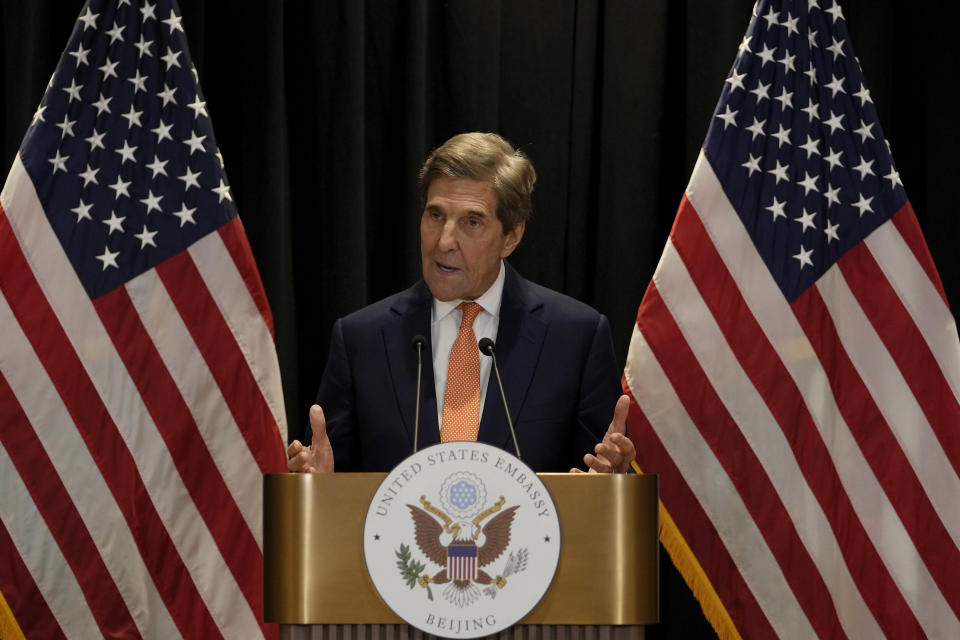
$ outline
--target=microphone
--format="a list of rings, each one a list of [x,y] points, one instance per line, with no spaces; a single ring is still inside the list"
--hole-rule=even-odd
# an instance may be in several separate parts
[[[489,338],[485,337],[479,340],[478,347],[480,352],[492,358],[493,370],[495,374],[506,415],[506,417],[515,448],[517,458],[521,460],[521,456],[511,416],[496,359],[495,352],[495,343]]]
[[[420,410],[421,388],[422,366],[422,354],[423,348],[426,343],[426,338],[420,334],[416,334],[411,341],[411,346],[417,353],[417,376],[414,429],[413,453],[416,453],[418,449],[418,434]]]

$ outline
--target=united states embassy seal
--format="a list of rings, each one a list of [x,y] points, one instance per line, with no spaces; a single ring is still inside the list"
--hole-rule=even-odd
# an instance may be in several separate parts
[[[429,447],[407,458],[385,477],[370,504],[364,526],[364,555],[370,577],[381,598],[401,619],[426,633],[449,638],[476,638],[496,633],[518,622],[536,606],[552,582],[558,563],[561,543],[559,521],[552,498],[537,475],[517,458],[498,448],[477,442],[450,442]]]

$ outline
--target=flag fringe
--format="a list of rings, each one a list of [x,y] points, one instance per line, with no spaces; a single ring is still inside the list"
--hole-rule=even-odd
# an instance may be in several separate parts
[[[26,640],[17,622],[1,591],[0,594],[0,639],[5,640]]]
[[[670,557],[674,565],[683,577],[686,583],[699,603],[706,618],[721,640],[743,640],[699,562],[689,547],[663,503],[661,501],[659,506],[660,528],[660,540]]]
[[[706,618],[721,640],[743,640],[699,562],[689,547],[663,503],[659,500],[660,540],[675,566],[699,603]],[[630,463],[637,474],[644,473],[635,460]]]

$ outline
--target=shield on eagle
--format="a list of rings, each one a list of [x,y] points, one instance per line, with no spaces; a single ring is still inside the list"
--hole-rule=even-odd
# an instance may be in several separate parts
[[[456,581],[464,581],[468,580],[472,581],[477,579],[477,548],[475,543],[471,542],[460,543],[454,542],[447,547],[447,573],[450,579]]]

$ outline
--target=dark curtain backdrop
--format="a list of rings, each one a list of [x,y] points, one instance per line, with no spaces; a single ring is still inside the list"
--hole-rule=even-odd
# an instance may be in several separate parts
[[[534,217],[512,262],[527,277],[590,303],[610,317],[619,358],[624,360],[637,306],[653,273],[727,73],[750,18],[752,0],[555,0],[238,2],[223,0],[181,0],[183,22],[227,171],[273,309],[291,436],[300,435],[325,362],[330,328],[337,317],[409,285],[419,274],[417,170],[429,151],[452,134],[469,130],[497,131],[529,154],[538,170]],[[845,0],[841,4],[881,122],[954,309],[960,308],[960,258],[955,248],[959,225],[952,194],[958,140],[953,101],[943,95],[960,62],[947,3]],[[1,159],[9,166],[81,8],[81,0],[0,0]],[[676,573],[663,562],[662,623],[652,637],[711,637],[711,632]]]

